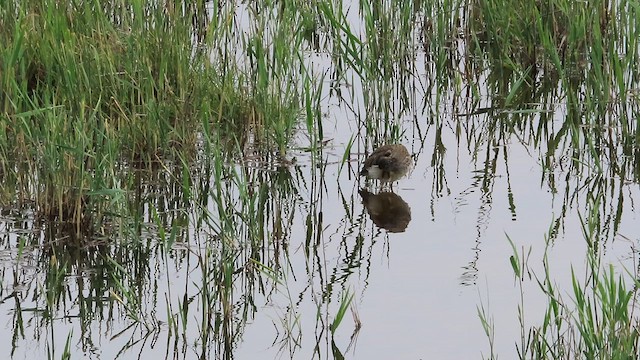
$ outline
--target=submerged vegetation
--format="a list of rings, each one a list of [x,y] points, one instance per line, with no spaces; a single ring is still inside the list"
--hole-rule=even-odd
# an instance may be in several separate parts
[[[517,214],[513,191],[496,187],[502,164],[509,179],[510,153],[517,147],[525,148],[539,163],[539,182],[563,202],[546,236],[545,251],[560,239],[573,208],[588,212],[582,222],[589,262],[584,282],[573,276],[572,311],[556,289],[545,257],[543,278],[534,277],[550,301],[543,325],[524,332],[517,350],[521,358],[638,358],[635,280],[601,262],[602,257],[634,200],[630,189],[640,182],[639,70],[640,8],[634,1],[511,0],[325,1],[300,2],[46,1],[17,0],[0,5],[0,241],[10,260],[2,263],[0,306],[12,302],[12,354],[24,350],[27,338],[43,343],[49,359],[104,351],[96,344],[114,343],[113,357],[157,352],[183,358],[233,358],[248,325],[265,304],[277,304],[273,345],[291,358],[304,346],[316,357],[340,357],[355,344],[360,327],[352,281],[368,282],[372,251],[382,230],[404,232],[412,218],[411,206],[397,194],[356,189],[348,194],[360,155],[387,142],[407,142],[416,161],[431,151],[428,168],[433,172],[431,202],[451,195],[447,162],[457,161],[450,153],[468,151],[483,205],[490,204],[493,191],[507,191],[513,219]],[[302,302],[313,303],[314,344],[303,338]],[[511,264],[521,284],[531,272],[515,245]],[[353,331],[345,350],[334,339],[344,331],[348,311],[353,315]],[[342,215],[326,211],[330,186],[336,186]],[[345,116],[332,125],[329,113],[337,102]],[[327,261],[328,244],[335,238],[338,261]],[[493,334],[489,314],[479,311],[487,334]],[[160,334],[167,339],[165,349],[157,350],[157,345]],[[329,185],[337,163],[338,185]],[[367,228],[367,214],[379,230]],[[110,333],[95,330],[105,322]],[[367,209],[356,208],[361,195]]]

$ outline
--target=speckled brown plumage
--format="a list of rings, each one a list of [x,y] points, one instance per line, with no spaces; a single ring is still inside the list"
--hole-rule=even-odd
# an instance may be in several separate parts
[[[366,176],[372,179],[377,179],[383,182],[394,182],[405,176],[410,169],[412,164],[411,156],[405,146],[401,144],[389,144],[380,147],[373,152],[364,162],[360,175]]]

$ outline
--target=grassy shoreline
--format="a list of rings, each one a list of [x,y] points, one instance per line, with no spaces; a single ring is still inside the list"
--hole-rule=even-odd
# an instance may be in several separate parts
[[[356,268],[371,263],[364,245],[364,214],[357,216],[354,198],[325,192],[336,162],[340,162],[338,173],[352,171],[353,152],[364,153],[384,142],[420,141],[418,156],[432,150],[430,166],[434,177],[433,197],[450,196],[444,164],[454,151],[469,152],[483,201],[490,203],[500,165],[509,168],[509,146],[524,146],[540,159],[540,186],[558,194],[563,212],[554,222],[542,247],[559,239],[568,207],[586,208],[589,216],[581,221],[593,262],[586,282],[574,281],[577,317],[556,295],[548,272],[540,284],[550,303],[542,325],[526,333],[519,348],[521,358],[555,358],[579,353],[591,358],[638,354],[634,288],[601,268],[596,256],[614,238],[622,217],[625,188],[640,182],[639,71],[640,8],[635,2],[550,0],[388,1],[235,2],[55,1],[8,1],[0,9],[0,201],[3,211],[25,211],[41,232],[17,236],[7,244],[19,254],[33,252],[45,277],[38,300],[44,325],[51,326],[75,284],[84,321],[114,313],[150,333],[160,331],[156,305],[165,305],[168,339],[195,347],[203,356],[232,354],[257,308],[256,297],[279,294],[286,300],[279,329],[292,357],[303,338],[296,301],[311,297],[317,307],[316,325],[329,345],[356,296],[345,284]],[[347,232],[342,238],[345,269],[328,269],[322,253],[330,224],[322,200],[334,195],[341,198]],[[146,297],[157,287],[150,267],[151,259],[199,264],[186,277],[183,293],[164,278],[170,294],[160,301]],[[323,152],[332,145],[322,124],[334,100],[347,109],[350,133],[341,161]],[[291,237],[299,235],[306,268],[299,272],[322,284],[311,295],[289,293]],[[81,286],[67,281],[86,267],[96,272],[86,278],[91,295],[83,298]],[[515,249],[511,261],[517,279],[522,282],[527,263]],[[291,148],[309,155],[309,167],[291,166]],[[16,340],[24,335],[22,312],[17,309]],[[573,343],[558,335],[574,320],[568,333],[581,340]],[[479,312],[487,334],[492,331],[487,313]],[[607,331],[586,327],[604,318]],[[426,137],[433,137],[434,149],[423,149]],[[510,207],[515,218],[515,198],[508,188]],[[296,225],[304,230],[292,236]]]

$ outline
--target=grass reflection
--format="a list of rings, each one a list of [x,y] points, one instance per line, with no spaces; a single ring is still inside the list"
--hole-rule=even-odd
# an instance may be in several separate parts
[[[12,355],[31,347],[31,341],[47,344],[47,356],[67,358],[79,350],[99,357],[102,344],[115,356],[162,356],[233,359],[256,318],[268,307],[275,309],[272,338],[281,356],[297,357],[306,348],[316,357],[342,358],[355,344],[361,327],[357,306],[371,277],[373,252],[390,244],[390,233],[408,230],[413,210],[399,194],[359,189],[353,156],[387,143],[408,143],[416,163],[424,156],[431,189],[419,199],[430,206],[431,221],[441,218],[436,203],[452,198],[457,211],[464,196],[478,196],[472,259],[464,266],[462,284],[474,286],[480,272],[485,233],[497,194],[505,194],[510,221],[520,218],[525,205],[512,186],[519,149],[538,162],[539,188],[548,189],[559,204],[546,237],[546,247],[559,240],[571,216],[580,211],[590,271],[583,280],[574,275],[575,312],[557,296],[548,267],[539,283],[550,304],[541,326],[522,336],[519,355],[540,358],[563,357],[564,324],[575,321],[568,333],[581,338],[574,346],[594,358],[605,344],[620,344],[610,358],[637,353],[637,337],[631,317],[634,291],[599,259],[616,236],[624,217],[634,213],[632,189],[640,182],[640,130],[638,126],[638,5],[627,1],[416,1],[208,2],[66,2],[21,0],[6,3],[0,14],[0,132],[0,246],[0,296],[10,315]],[[524,281],[526,261],[514,250],[512,264],[518,280]],[[469,174],[469,185],[459,194],[450,186],[461,173]],[[332,104],[347,113],[331,129]],[[494,330],[487,311],[480,307],[481,320],[488,334]],[[310,302],[314,315],[311,326],[302,320]],[[352,331],[347,346],[338,339],[345,331]],[[594,319],[612,320],[597,327]]]

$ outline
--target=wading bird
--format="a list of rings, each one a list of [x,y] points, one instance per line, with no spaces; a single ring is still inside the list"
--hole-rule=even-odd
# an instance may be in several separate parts
[[[407,174],[411,167],[412,163],[412,159],[406,147],[401,144],[389,144],[377,148],[370,156],[365,159],[360,175],[365,176],[371,179],[376,179],[381,181],[381,183],[391,183],[398,180]]]

